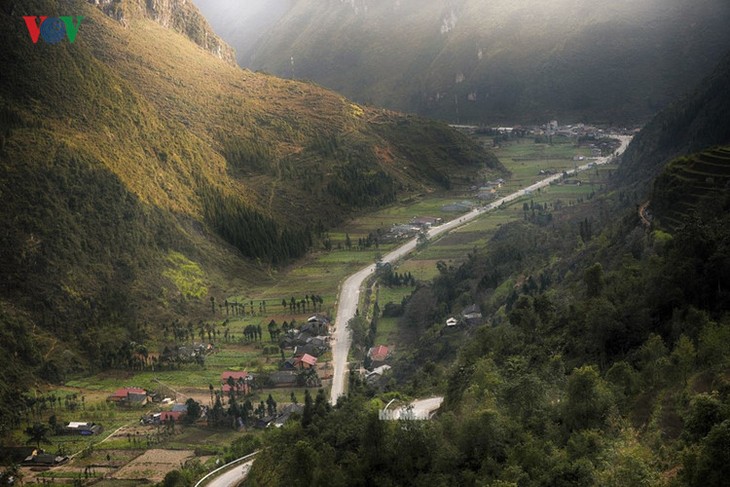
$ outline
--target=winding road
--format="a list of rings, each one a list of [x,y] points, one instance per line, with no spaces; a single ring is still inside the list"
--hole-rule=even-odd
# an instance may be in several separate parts
[[[336,404],[338,398],[344,394],[347,372],[347,359],[351,343],[351,334],[347,324],[356,314],[360,290],[365,279],[373,273],[376,265],[372,264],[355,273],[345,280],[341,288],[338,300],[332,349],[334,371],[330,399],[331,404]],[[471,211],[439,226],[431,228],[428,232],[428,239],[432,238],[461,226],[487,212],[492,211],[505,204],[561,179],[563,174],[555,174],[516,192],[495,201],[488,205]],[[383,262],[393,263],[413,251],[417,244],[417,238],[414,238],[389,253],[382,258]],[[614,155],[595,159],[566,173],[573,174],[586,170],[596,165],[606,164],[613,159]],[[631,140],[631,136],[617,136],[621,143],[620,147],[614,152],[616,156],[621,154],[626,148]]]

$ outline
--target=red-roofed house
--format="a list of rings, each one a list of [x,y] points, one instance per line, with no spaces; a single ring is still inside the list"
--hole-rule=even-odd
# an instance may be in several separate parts
[[[224,394],[228,394],[233,390],[236,395],[244,395],[250,393],[250,384],[251,376],[245,371],[225,371],[221,375],[222,390]]]
[[[115,402],[119,404],[138,405],[145,405],[148,401],[148,396],[146,390],[139,388],[128,387],[116,390],[116,391],[106,399],[111,402]]]
[[[316,367],[317,363],[317,358],[311,355],[305,353],[304,355],[299,358],[300,364],[303,367],[307,367],[309,368]]]
[[[221,381],[226,382],[230,376],[234,381],[241,379],[245,380],[249,376],[248,372],[244,371],[226,371],[221,374]]]
[[[169,421],[173,421],[177,424],[185,413],[181,411],[161,411],[159,420],[162,424]]]
[[[369,350],[368,355],[372,362],[373,366],[383,365],[381,364],[387,359],[389,354],[389,350],[387,346],[381,345],[376,346],[378,347],[373,347]]]

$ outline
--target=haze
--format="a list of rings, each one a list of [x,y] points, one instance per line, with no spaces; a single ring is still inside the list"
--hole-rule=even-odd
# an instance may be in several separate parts
[[[247,49],[242,49],[241,46],[253,46],[263,33],[277,21],[293,5],[293,0],[194,0],[195,4],[207,19],[218,35],[231,45],[237,47],[237,61],[242,66],[249,66],[250,56],[246,55]]]

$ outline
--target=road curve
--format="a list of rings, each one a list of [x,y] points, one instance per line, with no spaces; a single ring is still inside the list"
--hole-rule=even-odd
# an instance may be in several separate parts
[[[333,358],[333,376],[330,399],[331,404],[336,404],[338,398],[344,394],[345,382],[347,375],[347,359],[351,342],[351,335],[347,322],[355,316],[358,304],[360,289],[365,279],[375,271],[375,264],[371,264],[347,278],[342,285],[338,299],[332,348]],[[431,228],[428,232],[429,239],[459,227],[485,213],[496,209],[505,204],[532,192],[562,178],[563,174],[555,174],[516,192],[495,201],[485,207],[477,208],[450,221],[436,227]],[[417,244],[417,238],[414,238],[384,256],[381,260],[392,264],[414,250]],[[567,171],[568,174],[574,174],[588,169],[594,165],[601,165],[609,162],[614,156],[592,159],[586,164],[578,167],[574,170]],[[631,140],[630,136],[617,136],[621,144],[615,155],[621,154],[626,148]]]
[[[233,468],[213,479],[205,485],[207,487],[234,487],[241,483],[246,478],[254,460],[251,460]]]

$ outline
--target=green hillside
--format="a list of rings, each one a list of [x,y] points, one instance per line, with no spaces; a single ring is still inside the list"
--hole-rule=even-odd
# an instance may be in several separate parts
[[[500,169],[496,159],[467,138],[440,124],[387,111],[360,107],[337,94],[311,84],[288,81],[235,68],[196,11],[187,2],[104,2],[98,7],[82,1],[58,3],[38,0],[6,3],[0,9],[0,66],[0,223],[0,317],[7,340],[3,340],[4,393],[11,394],[21,371],[34,371],[44,380],[61,380],[68,373],[113,365],[120,344],[157,335],[160,325],[178,319],[197,320],[210,305],[209,296],[240,292],[252,283],[266,278],[266,270],[301,256],[322,231],[353,214],[386,204],[403,195],[467,183],[486,169]],[[84,15],[75,43],[31,43],[22,15]]]
[[[658,220],[660,226],[669,229],[676,229],[688,220],[700,214],[723,212],[726,208],[728,196],[730,192],[730,146],[710,149],[672,161],[655,181],[651,204],[651,209]]]
[[[730,5],[721,0],[654,0],[639,2],[613,2],[574,0],[551,2],[515,2],[507,0],[470,0],[330,1],[306,0],[297,2],[256,45],[234,45],[240,51],[248,52],[251,67],[286,77],[310,79],[361,101],[454,121],[469,122],[541,122],[553,118],[574,121],[598,121],[619,124],[643,122],[707,74],[730,43]]]

